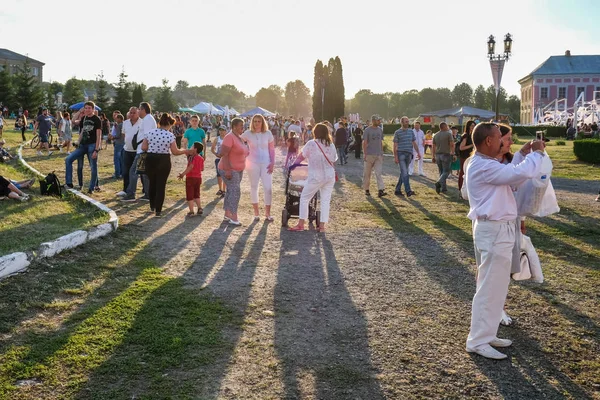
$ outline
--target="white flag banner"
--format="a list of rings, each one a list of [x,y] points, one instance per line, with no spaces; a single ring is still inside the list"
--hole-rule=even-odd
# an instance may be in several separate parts
[[[502,60],[491,60],[490,62],[495,89],[496,91],[496,95],[500,94],[499,93],[505,60],[501,59]]]

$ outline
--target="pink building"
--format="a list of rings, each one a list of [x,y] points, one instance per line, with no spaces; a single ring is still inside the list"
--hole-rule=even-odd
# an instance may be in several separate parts
[[[525,77],[518,81],[521,86],[521,124],[530,124],[534,123],[535,110],[559,99],[567,99],[567,105],[571,107],[579,95],[584,92],[586,101],[592,101],[595,92],[600,92],[600,55],[590,55],[572,56],[567,49],[565,56],[552,56]],[[596,93],[596,98],[600,100],[600,93]]]

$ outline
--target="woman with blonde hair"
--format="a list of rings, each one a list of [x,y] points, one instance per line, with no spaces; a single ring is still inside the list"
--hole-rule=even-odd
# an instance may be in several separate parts
[[[264,117],[260,114],[256,114],[252,117],[249,129],[244,132],[240,137],[248,144],[249,150],[249,155],[246,159],[246,169],[250,178],[251,192],[251,201],[254,211],[254,221],[260,220],[259,213],[258,196],[259,182],[262,182],[264,192],[265,212],[266,221],[273,221],[271,214],[272,188],[272,175],[274,167],[275,157],[274,138]]]

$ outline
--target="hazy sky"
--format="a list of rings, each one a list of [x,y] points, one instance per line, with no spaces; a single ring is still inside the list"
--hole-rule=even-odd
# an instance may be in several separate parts
[[[343,63],[346,97],[351,98],[359,89],[370,89],[375,92],[392,92],[429,87],[451,87],[464,81],[474,86],[493,84],[486,52],[487,37],[492,34],[497,38],[497,51],[501,51],[503,35],[509,31],[514,36],[513,57],[505,67],[503,85],[510,94],[519,94],[518,80],[526,75],[551,55],[562,55],[567,48],[573,55],[600,54],[600,0],[506,0],[502,1],[472,0],[436,1],[356,0],[226,0],[116,1],[12,0],[3,5],[0,14],[0,46],[45,62],[44,79],[64,82],[71,77],[93,79],[102,70],[108,81],[115,82],[123,65],[131,81],[143,82],[149,86],[159,85],[165,76],[173,86],[177,80],[186,80],[192,85],[212,84],[216,86],[229,83],[248,94],[255,94],[261,87],[301,79],[312,89],[313,69],[316,60],[339,55]]]

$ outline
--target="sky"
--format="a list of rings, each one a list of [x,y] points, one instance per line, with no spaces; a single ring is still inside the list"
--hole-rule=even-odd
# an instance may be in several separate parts
[[[339,55],[343,66],[346,98],[351,98],[358,90],[369,89],[376,93],[397,92],[428,87],[452,87],[462,82],[487,86],[493,84],[487,53],[487,38],[492,33],[496,38],[496,52],[502,51],[502,39],[507,32],[513,35],[513,55],[505,67],[502,82],[509,94],[521,94],[517,80],[527,75],[551,55],[563,55],[568,48],[573,55],[600,54],[600,0],[510,0],[498,1],[476,0],[429,0],[409,1],[383,0],[217,0],[124,1],[106,0],[101,2],[13,0],[0,10],[0,46],[44,62],[44,81],[65,82],[68,78],[93,79],[102,71],[109,82],[114,82],[123,67],[129,80],[157,87],[165,77],[173,87],[178,80],[187,80],[191,86],[232,84],[245,93],[253,96],[261,87],[277,84],[284,87],[287,82],[300,79],[312,90],[314,65],[317,59],[326,60]]]

